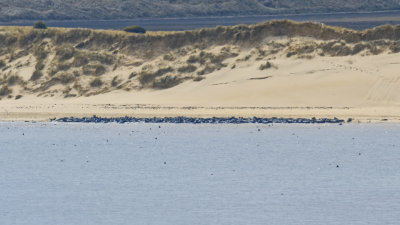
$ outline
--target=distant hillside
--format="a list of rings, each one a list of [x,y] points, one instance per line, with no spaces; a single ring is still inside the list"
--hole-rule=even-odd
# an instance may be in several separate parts
[[[390,10],[400,9],[400,2],[397,0],[2,0],[0,3],[0,21],[50,19],[54,20],[75,19],[112,19],[135,18],[160,17],[182,17],[205,16],[250,15],[258,15],[288,13],[314,13],[348,11],[367,11]]]

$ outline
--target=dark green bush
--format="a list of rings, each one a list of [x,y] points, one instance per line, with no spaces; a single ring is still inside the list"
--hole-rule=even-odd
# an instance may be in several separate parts
[[[175,57],[174,56],[170,54],[167,54],[163,56],[163,59],[169,61],[174,61],[175,59]]]
[[[33,26],[35,29],[47,29],[47,26],[44,22],[38,21],[39,22],[35,22]]]
[[[57,71],[65,71],[70,69],[71,68],[71,64],[67,63],[61,63],[57,65]]]
[[[112,87],[114,87],[120,84],[121,80],[118,79],[118,76],[115,76],[112,81],[111,83]]]
[[[59,77],[61,83],[63,84],[67,84],[72,83],[76,79],[74,75],[69,73],[62,73]]]
[[[45,67],[45,65],[43,61],[41,59],[40,62],[39,60],[35,66],[35,69],[38,70],[43,70]]]
[[[34,81],[40,79],[43,75],[43,73],[41,71],[37,70],[35,71],[34,72],[31,77],[30,80]]]
[[[15,85],[21,81],[21,78],[17,75],[13,75],[9,77],[7,81],[8,85],[12,86]]]
[[[193,81],[198,82],[203,80],[204,79],[206,78],[203,76],[197,76],[193,78]]]
[[[192,55],[188,58],[187,62],[190,63],[197,63],[199,60],[199,58],[193,55]]]
[[[0,68],[2,68],[6,66],[5,62],[1,60],[0,61]]]
[[[4,87],[0,88],[0,96],[5,96],[13,92],[12,91],[12,90],[6,86],[2,86]]]
[[[213,72],[218,69],[218,67],[212,64],[208,63],[207,63],[205,67],[203,67],[205,68],[197,72],[197,75],[202,75],[209,74]]]
[[[188,65],[180,67],[179,69],[178,67],[178,72],[183,73],[189,73],[193,72],[197,70],[197,67],[191,64],[188,64]]]
[[[101,87],[103,85],[103,81],[101,79],[97,78],[96,78],[90,82],[90,86],[93,87]]]
[[[125,32],[136,33],[142,33],[142,34],[146,33],[146,30],[142,27],[135,25],[133,26],[126,27],[123,29]]]
[[[154,72],[144,71],[142,71],[139,75],[138,79],[141,84],[144,85],[148,84],[149,83],[155,79],[156,77],[160,77],[163,76],[163,75],[174,71],[175,70],[171,67],[167,67],[165,68],[161,68]]]
[[[168,76],[167,74],[167,76],[156,79],[153,81],[152,86],[155,89],[165,89],[173,87],[181,83],[181,80],[179,79],[175,76]]]
[[[77,54],[74,58],[73,65],[74,67],[78,67],[86,65],[89,63],[89,58],[85,55],[81,53]]]
[[[103,65],[99,64],[88,64],[90,65],[85,65],[82,69],[82,70],[85,75],[94,75],[98,76],[102,75],[106,72],[106,68]]]
[[[272,67],[272,65],[268,60],[266,63],[259,66],[259,70],[263,70],[268,69]]]
[[[143,85],[145,85],[154,80],[155,76],[150,72],[146,71],[142,71],[141,73],[140,71],[138,78],[139,82]]]

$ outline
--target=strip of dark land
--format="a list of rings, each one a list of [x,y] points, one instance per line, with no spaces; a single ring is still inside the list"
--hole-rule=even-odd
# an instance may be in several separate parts
[[[151,31],[177,31],[197,29],[209,27],[224,26],[229,26],[241,24],[254,24],[267,21],[286,19],[297,21],[312,21],[324,23],[328,25],[344,27],[359,30],[367,29],[386,24],[396,25],[400,23],[400,10],[394,10],[392,11],[370,12],[322,13],[298,14],[268,15],[231,16],[207,17],[173,18],[146,18],[126,19],[104,20],[45,20],[46,24],[50,27],[81,28],[102,29],[112,29],[119,30],[127,26],[134,24],[140,25]],[[20,21],[1,21],[0,26],[32,26],[36,20],[22,20]]]
[[[334,118],[279,118],[275,117],[269,118],[259,118],[255,117],[251,118],[234,117],[224,118],[220,117],[204,118],[180,117],[170,117],[160,118],[156,117],[150,118],[123,117],[113,118],[105,118],[94,116],[90,117],[84,117],[80,118],[74,117],[57,118],[50,120],[53,122],[62,122],[85,123],[173,123],[180,124],[184,123],[189,124],[252,124],[271,124],[275,123],[280,124],[341,124],[346,121],[342,119]],[[346,122],[349,123],[353,120],[350,118]]]

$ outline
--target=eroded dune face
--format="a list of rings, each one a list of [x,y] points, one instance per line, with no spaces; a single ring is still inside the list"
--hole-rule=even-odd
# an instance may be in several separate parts
[[[129,92],[147,89],[168,89],[187,82],[201,82],[217,73],[226,76],[239,72],[248,73],[248,80],[254,81],[267,79],[273,75],[269,70],[285,72],[285,62],[292,62],[296,60],[315,60],[318,65],[318,60],[330,57],[370,57],[374,55],[400,53],[400,26],[383,26],[371,30],[359,31],[327,26],[317,23],[297,23],[289,21],[274,21],[250,26],[245,25],[179,32],[150,32],[145,35],[128,34],[118,31],[109,31],[82,29],[64,29],[54,28],[43,30],[19,27],[0,27],[0,98],[20,98],[27,95],[33,95],[39,97],[74,97],[98,95],[119,90]],[[265,76],[253,76],[264,71]]]

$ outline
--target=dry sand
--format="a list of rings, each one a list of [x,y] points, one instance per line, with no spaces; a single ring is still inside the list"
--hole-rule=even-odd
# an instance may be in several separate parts
[[[369,56],[321,57],[317,56],[312,59],[303,59],[282,57],[270,61],[276,67],[259,71],[260,62],[253,59],[238,65],[233,69],[227,67],[207,75],[207,78],[199,82],[187,81],[177,86],[163,90],[153,90],[149,89],[128,91],[118,90],[89,97],[79,97],[73,98],[55,97],[39,98],[33,95],[26,96],[18,100],[3,99],[0,103],[0,119],[4,121],[17,120],[28,120],[45,121],[55,117],[76,116],[76,117],[97,115],[109,117],[120,116],[150,117],[179,116],[205,117],[214,116],[226,117],[231,116],[256,117],[324,117],[353,118],[357,121],[366,122],[388,121],[393,122],[400,122],[400,81],[399,73],[400,65],[400,54],[383,53],[379,55]]]
[[[284,20],[268,22],[256,25],[212,28],[181,32],[151,32],[145,35],[130,34],[116,31],[53,28],[45,30],[37,30],[25,27],[0,27],[0,61],[0,121],[21,120],[47,121],[52,118],[72,116],[78,117],[87,116],[119,117],[123,116],[146,117],[188,116],[193,117],[254,117],[307,117],[353,119],[361,122],[400,121],[400,76],[400,26],[385,26],[363,31],[357,31],[315,23],[298,23]],[[41,76],[35,76],[35,69]],[[259,68],[268,63],[269,67]]]

